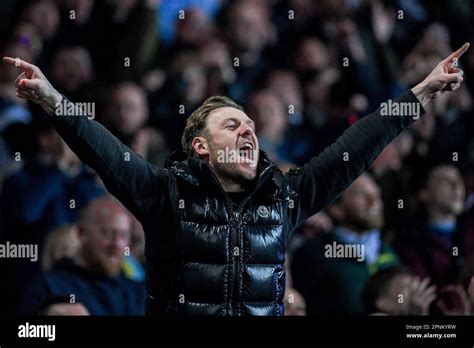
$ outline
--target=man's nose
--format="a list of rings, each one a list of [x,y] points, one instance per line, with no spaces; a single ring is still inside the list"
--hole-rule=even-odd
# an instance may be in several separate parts
[[[116,231],[110,231],[108,235],[107,236],[108,242],[111,244],[118,245],[122,245],[126,239],[125,237],[118,232]]]
[[[254,132],[251,126],[244,124],[241,126],[241,130],[240,135],[253,135],[254,133]]]

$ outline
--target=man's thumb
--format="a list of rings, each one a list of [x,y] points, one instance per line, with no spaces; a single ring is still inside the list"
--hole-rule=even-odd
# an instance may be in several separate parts
[[[455,83],[461,83],[463,80],[462,74],[458,73],[453,73],[451,74],[445,74],[444,79],[446,84]]]

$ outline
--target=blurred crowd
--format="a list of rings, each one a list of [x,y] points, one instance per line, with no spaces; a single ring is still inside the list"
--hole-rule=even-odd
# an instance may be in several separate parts
[[[91,0],[0,1],[0,55],[20,58],[39,66],[55,87],[72,101],[96,104],[95,118],[127,145],[156,166],[162,166],[167,153],[181,149],[180,141],[186,118],[206,97],[225,94],[241,104],[255,121],[261,148],[284,170],[302,165],[334,141],[343,131],[389,99],[393,99],[422,80],[449,52],[474,38],[474,8],[470,0],[444,1],[412,0]],[[474,124],[472,98],[474,87],[474,50],[469,50],[459,63],[466,77],[459,90],[429,104],[425,116],[385,149],[371,168],[326,209],[306,221],[290,242],[287,269],[286,314],[331,316],[366,314],[405,315],[472,315],[474,299]],[[1,260],[0,314],[85,315],[144,315],[145,287],[144,235],[140,224],[106,191],[96,174],[80,162],[45,119],[39,107],[16,97],[14,83],[19,71],[2,63],[0,71],[0,243],[38,244],[41,262],[13,258]],[[363,246],[363,259],[327,257],[325,250],[332,243]]]

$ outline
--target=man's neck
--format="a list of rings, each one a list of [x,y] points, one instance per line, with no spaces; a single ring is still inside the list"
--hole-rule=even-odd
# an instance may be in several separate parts
[[[218,180],[222,187],[224,191],[230,193],[241,192],[245,191],[245,189],[242,184],[235,182],[235,180],[219,177],[221,176],[217,175]]]
[[[220,175],[219,174],[213,166],[208,162],[208,163],[215,175],[218,180],[218,181],[225,192],[241,192],[245,191],[245,187],[242,182],[237,182],[235,179],[228,176],[224,176]]]
[[[364,229],[356,227],[357,226],[353,226],[346,224],[341,224],[340,226],[341,228],[354,233],[360,236],[361,235],[362,235],[366,232],[370,230],[366,229]]]

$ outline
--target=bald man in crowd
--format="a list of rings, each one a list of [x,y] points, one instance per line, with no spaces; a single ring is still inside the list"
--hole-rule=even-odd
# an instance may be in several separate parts
[[[130,244],[132,221],[131,215],[120,203],[111,197],[107,196],[94,201],[83,209],[79,223],[79,237],[81,241],[81,248],[73,259],[63,259],[54,264],[51,270],[41,275],[31,283],[24,297],[19,311],[23,314],[38,314],[52,298],[69,298],[70,304],[82,303],[91,315],[143,315],[146,295],[144,283],[133,281],[125,277],[122,271],[122,262]]]

